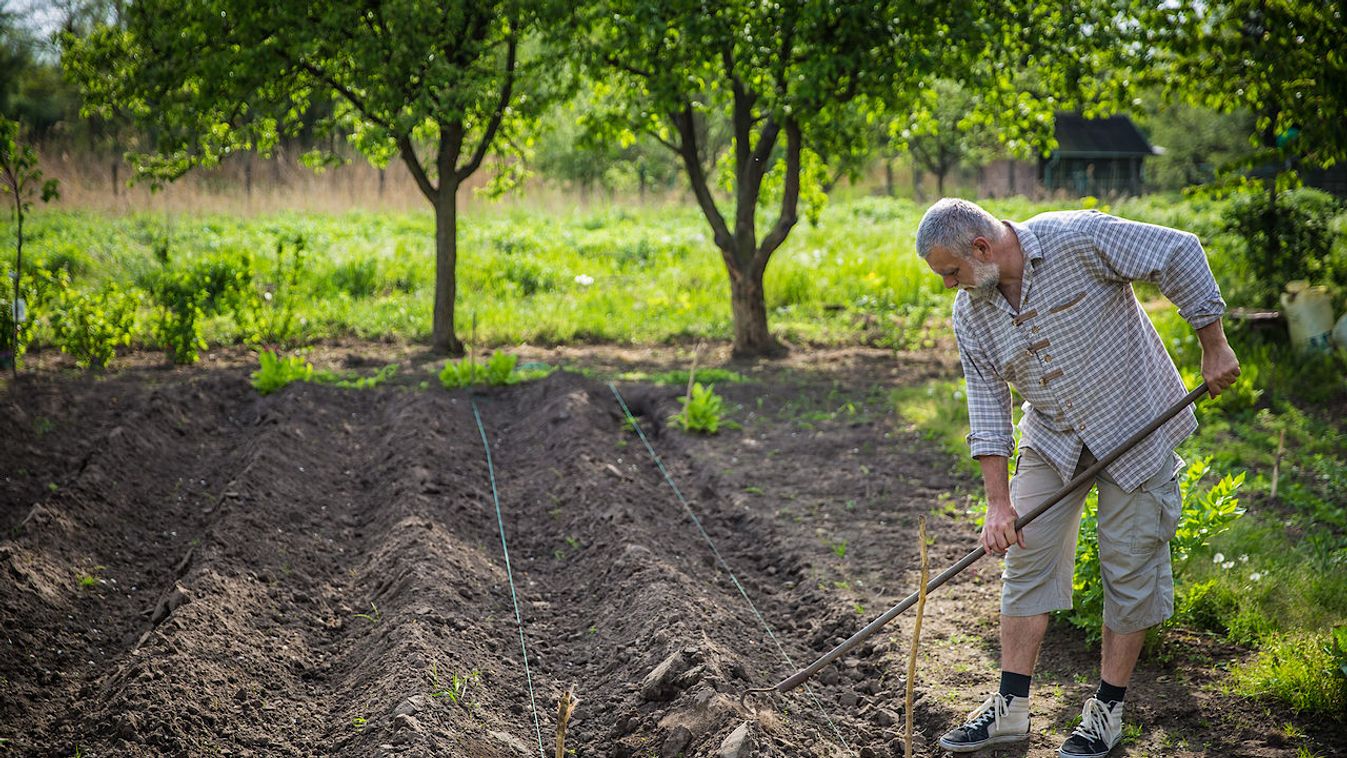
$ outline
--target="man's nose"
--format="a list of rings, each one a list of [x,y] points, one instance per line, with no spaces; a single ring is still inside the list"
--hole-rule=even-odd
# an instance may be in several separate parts
[[[956,287],[958,283],[957,276],[948,275],[941,278],[946,289],[948,289]]]

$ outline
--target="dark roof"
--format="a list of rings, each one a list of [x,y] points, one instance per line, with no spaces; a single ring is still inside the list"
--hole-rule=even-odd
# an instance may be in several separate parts
[[[1101,119],[1086,119],[1079,114],[1060,112],[1056,114],[1055,135],[1059,145],[1055,153],[1062,156],[1146,156],[1154,154],[1152,148],[1129,118],[1119,115]]]

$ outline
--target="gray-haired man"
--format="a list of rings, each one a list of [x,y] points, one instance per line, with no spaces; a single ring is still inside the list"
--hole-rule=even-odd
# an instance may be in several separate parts
[[[965,723],[940,738],[941,747],[959,753],[1028,738],[1030,679],[1051,611],[1070,608],[1076,537],[1087,486],[1017,533],[1014,521],[1060,487],[1186,393],[1182,380],[1132,291],[1132,281],[1153,281],[1195,329],[1203,348],[1202,373],[1214,397],[1236,380],[1240,368],[1220,325],[1225,306],[1198,239],[1192,234],[1088,211],[1044,213],[1022,223],[1000,221],[972,202],[944,198],[927,210],[917,233],[917,250],[948,288],[959,287],[952,318],[967,383],[971,454],[980,462],[989,506],[980,540],[989,553],[1006,556],[1001,603],[1001,686]],[[1180,513],[1175,447],[1197,428],[1191,408],[1156,431],[1098,477],[1098,531],[1105,600],[1100,686],[1084,706],[1082,721],[1058,751],[1064,758],[1104,757],[1121,739],[1124,694],[1148,629],[1173,614],[1173,594],[1168,545]],[[1014,480],[1008,478],[1008,460],[1014,446],[1009,385],[1026,398]]]

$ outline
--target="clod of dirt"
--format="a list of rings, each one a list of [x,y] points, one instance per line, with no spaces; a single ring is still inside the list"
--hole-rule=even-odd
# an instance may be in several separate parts
[[[397,706],[394,712],[395,718],[401,716],[413,716],[426,708],[428,704],[428,699],[423,695],[414,695],[405,700]]]
[[[523,756],[532,756],[532,750],[528,745],[521,740],[507,733],[492,730],[494,731],[488,731],[488,737],[504,747],[511,749],[517,754]]]
[[[644,678],[640,691],[641,697],[646,701],[659,702],[672,700],[680,689],[690,683],[684,680],[682,675],[688,672],[692,665],[691,656],[688,651],[680,649],[671,653],[654,669]]]
[[[897,715],[890,710],[886,709],[880,709],[875,714],[874,719],[877,724],[882,727],[886,727],[891,726],[897,723],[899,719]]]
[[[745,758],[752,754],[752,742],[749,730],[749,722],[743,722],[725,738],[716,754],[718,758]]]
[[[684,726],[678,726],[667,737],[660,750],[660,758],[676,758],[684,753],[690,744],[693,736],[690,730]]]

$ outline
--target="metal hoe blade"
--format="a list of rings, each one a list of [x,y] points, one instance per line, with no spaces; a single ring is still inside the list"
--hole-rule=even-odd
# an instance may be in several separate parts
[[[1172,419],[1207,392],[1208,385],[1204,382],[1130,437],[1115,450],[1104,456],[1030,512],[1017,519],[1015,527],[1018,531],[1091,480],[1100,472],[1160,427]],[[772,687],[747,689],[740,696],[740,704],[745,704],[750,695],[768,693],[783,694],[797,687],[825,667],[863,642],[896,617],[917,603],[920,593],[914,592],[810,665]],[[979,546],[926,584],[926,593],[930,593],[986,555],[985,547]]]

